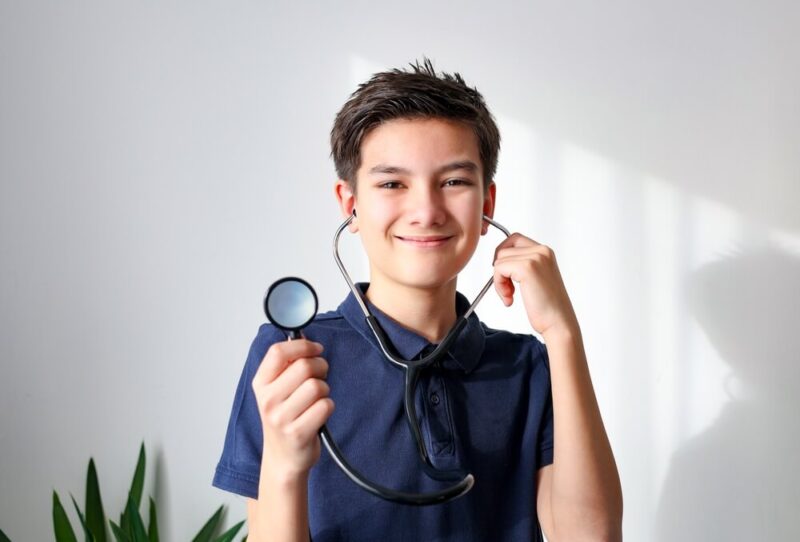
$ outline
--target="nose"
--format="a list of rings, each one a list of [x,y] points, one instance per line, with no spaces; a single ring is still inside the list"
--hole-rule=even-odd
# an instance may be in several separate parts
[[[428,228],[442,225],[446,220],[446,213],[443,196],[436,187],[416,185],[412,191],[411,197],[407,200],[409,205],[408,214],[410,224],[423,228]]]

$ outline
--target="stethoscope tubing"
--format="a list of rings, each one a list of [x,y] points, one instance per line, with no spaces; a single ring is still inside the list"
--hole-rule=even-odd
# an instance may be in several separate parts
[[[433,466],[427,453],[419,426],[417,422],[413,393],[420,371],[440,359],[449,348],[466,324],[467,320],[493,283],[493,277],[488,281],[466,311],[459,318],[445,337],[433,351],[419,360],[405,360],[396,354],[375,317],[371,314],[361,293],[353,282],[339,255],[338,246],[340,235],[356,216],[354,211],[337,229],[333,241],[333,252],[334,258],[343,276],[365,316],[367,323],[377,340],[380,348],[387,360],[405,371],[404,408],[408,424],[417,445],[423,468],[428,477],[441,481],[451,481],[461,479],[456,484],[441,490],[429,493],[416,493],[404,492],[385,487],[368,479],[351,465],[347,461],[325,425],[320,428],[319,434],[321,441],[336,464],[353,482],[363,489],[383,499],[401,504],[416,505],[428,505],[445,503],[466,494],[474,485],[474,475],[456,470],[440,470]],[[483,219],[501,231],[508,237],[510,233],[506,228],[484,214]]]

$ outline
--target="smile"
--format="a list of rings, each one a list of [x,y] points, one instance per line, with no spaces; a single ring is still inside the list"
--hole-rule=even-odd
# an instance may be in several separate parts
[[[422,236],[408,236],[406,237],[396,236],[396,238],[411,246],[423,248],[433,248],[441,246],[448,242],[453,236],[430,236],[426,237]]]

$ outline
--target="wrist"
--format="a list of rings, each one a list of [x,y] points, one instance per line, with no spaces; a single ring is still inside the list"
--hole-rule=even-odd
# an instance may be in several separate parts
[[[308,505],[308,472],[295,473],[274,464],[262,464],[258,498],[253,514],[255,521],[251,525],[251,533],[260,535],[257,540],[265,541],[269,540],[304,541],[309,540]]]
[[[283,492],[295,492],[298,490],[306,490],[309,475],[308,471],[301,471],[297,472],[292,470],[278,467],[268,466],[264,465],[261,470],[260,485],[267,484],[269,487],[277,489]]]
[[[581,331],[577,319],[555,323],[542,333],[545,343],[553,343],[557,342],[564,343],[571,343],[580,342],[582,339]]]

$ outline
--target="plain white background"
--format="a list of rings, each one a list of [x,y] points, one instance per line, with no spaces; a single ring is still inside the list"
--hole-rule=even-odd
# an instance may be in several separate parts
[[[107,512],[115,519],[122,508],[140,442],[145,440],[149,462],[145,493],[157,496],[163,533],[171,540],[188,540],[220,504],[229,504],[228,525],[245,517],[244,500],[210,487],[241,368],[262,316],[260,299],[270,282],[289,273],[304,276],[318,288],[323,310],[335,307],[348,291],[329,253],[331,237],[340,220],[332,189],[335,176],[327,139],[336,110],[369,74],[429,56],[439,70],[458,71],[484,94],[502,130],[496,218],[502,223],[554,248],[582,327],[595,387],[623,480],[626,540],[798,540],[800,430],[798,426],[800,258],[800,12],[795,2],[729,2],[718,1],[474,3],[274,2],[1,2],[0,15],[0,526],[14,540],[51,540],[51,490],[81,500],[88,457],[96,459]],[[529,332],[521,302],[506,310],[491,291],[477,312],[489,325]],[[489,276],[492,250],[501,238],[488,236],[458,285],[469,298]],[[342,250],[357,280],[368,280],[359,241],[350,236]]]

